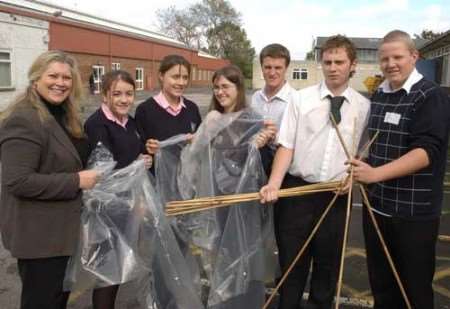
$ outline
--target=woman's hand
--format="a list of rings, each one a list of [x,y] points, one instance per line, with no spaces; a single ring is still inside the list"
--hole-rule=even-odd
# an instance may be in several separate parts
[[[86,170],[78,172],[79,178],[79,188],[84,190],[88,189],[92,189],[98,181],[100,176],[98,172],[94,170]]]
[[[143,159],[144,161],[145,168],[148,169],[152,167],[153,159],[154,158],[150,155],[146,154],[140,154],[138,158],[139,159]]]
[[[159,149],[159,141],[155,139],[148,139],[145,144],[147,152],[152,155],[154,155]]]

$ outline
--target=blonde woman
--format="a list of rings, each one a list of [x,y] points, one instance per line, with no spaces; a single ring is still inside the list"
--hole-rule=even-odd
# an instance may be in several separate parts
[[[83,162],[87,160],[89,149],[87,141],[84,136],[78,112],[78,104],[82,93],[80,78],[76,62],[72,57],[60,51],[49,51],[40,55],[33,63],[28,73],[29,85],[25,91],[1,116],[0,145],[0,153],[2,165],[1,186],[0,225],[3,244],[17,260],[20,278],[22,282],[21,308],[66,308],[68,293],[63,292],[62,287],[66,265],[69,258],[74,252],[79,232],[81,205],[81,189],[91,189],[95,184],[98,176],[96,172],[91,170],[83,171]]]

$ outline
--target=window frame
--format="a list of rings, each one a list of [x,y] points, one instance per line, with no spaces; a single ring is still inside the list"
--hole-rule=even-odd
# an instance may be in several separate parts
[[[120,70],[121,66],[120,62],[112,62],[111,65],[111,70],[114,71]]]
[[[0,63],[5,63],[9,64],[10,82],[10,84],[8,85],[0,85],[0,91],[3,90],[9,90],[14,89],[14,81],[13,62],[13,54],[12,50],[6,49],[1,49],[0,47],[0,53],[3,53],[8,54],[9,58],[10,59],[4,60],[6,59],[0,59]]]
[[[101,92],[101,88],[102,78],[105,73],[105,67],[104,65],[96,64],[97,65],[92,65],[92,70],[93,74],[97,69],[99,74],[94,74],[93,78],[94,82],[94,94],[98,94]]]
[[[135,78],[136,90],[144,90],[144,68],[142,67],[136,67],[135,72]],[[140,73],[140,74],[138,73],[139,71]],[[140,79],[137,78],[140,77]],[[142,76],[139,76],[140,75]]]

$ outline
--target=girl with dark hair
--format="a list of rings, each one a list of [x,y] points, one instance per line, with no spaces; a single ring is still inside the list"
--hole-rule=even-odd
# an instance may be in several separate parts
[[[140,156],[144,157],[148,165],[151,166],[151,157],[145,154],[144,146],[138,134],[136,122],[129,114],[130,109],[134,103],[135,93],[135,83],[129,72],[119,70],[109,72],[103,76],[102,87],[103,102],[100,108],[89,117],[85,124],[85,130],[92,148],[94,148],[99,141],[113,153],[114,160],[117,161],[116,169],[122,168],[128,165]]]
[[[183,96],[185,90],[189,83],[191,67],[188,61],[180,55],[169,55],[162,59],[159,70],[159,81],[161,88],[160,94],[150,98],[138,106],[135,115],[138,128],[142,138],[146,141],[146,146],[147,150],[150,154],[154,154],[159,148],[159,141],[165,140],[175,135],[182,134],[194,133],[200,124],[201,118],[197,105]]]
[[[115,161],[117,160],[116,169],[122,168],[127,166],[141,156],[145,160],[147,168],[150,168],[152,161],[151,155],[145,154],[145,147],[138,134],[136,124],[133,118],[128,114],[134,102],[135,92],[135,83],[129,72],[118,70],[106,73],[103,77],[102,86],[103,103],[100,108],[89,117],[85,124],[85,130],[92,149],[100,142],[111,152]],[[94,289],[92,300],[94,309],[113,309],[119,285],[113,285]]]

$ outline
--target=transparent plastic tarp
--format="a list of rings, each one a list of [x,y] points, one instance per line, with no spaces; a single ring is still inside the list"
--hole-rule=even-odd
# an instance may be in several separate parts
[[[111,154],[102,146],[98,146],[91,156],[89,167],[102,170],[102,178],[92,190],[84,190],[83,195],[84,207],[81,219],[81,235],[77,254],[71,259],[66,276],[65,288],[73,291],[79,288],[80,281],[86,287],[93,288],[113,285],[133,281],[143,294],[137,295],[143,308],[169,309],[174,308],[201,308],[201,304],[192,287],[192,277],[176,241],[171,228],[165,217],[159,196],[155,191],[150,181],[148,172],[145,168],[143,160],[138,160],[123,169],[113,170],[114,165]],[[162,306],[155,293],[155,284],[164,283],[172,298],[168,306]],[[164,271],[158,282],[154,282],[152,269],[155,265]]]
[[[257,202],[249,202],[187,215],[178,216],[174,222],[178,242],[184,242],[181,247],[188,248],[189,253],[185,252],[186,260],[191,269],[199,269],[202,285],[196,289],[206,308],[261,308],[264,302],[264,283],[272,278],[274,273],[273,242],[274,244],[272,213],[271,207],[261,205]],[[252,192],[257,192],[266,181],[259,153],[253,142],[256,134],[263,128],[263,118],[249,109],[237,113],[223,114],[216,112],[209,113],[197,132],[192,143],[186,146],[177,144],[182,149],[180,161],[176,166],[172,160],[172,174],[176,169],[177,179],[164,173],[167,169],[157,165],[163,162],[170,163],[170,160],[164,160],[165,152],[161,152],[156,162],[156,179],[171,179],[171,184],[157,187],[159,191],[168,190],[161,194],[166,196],[167,201],[219,195]]]

